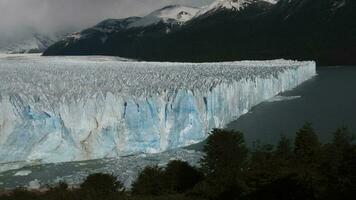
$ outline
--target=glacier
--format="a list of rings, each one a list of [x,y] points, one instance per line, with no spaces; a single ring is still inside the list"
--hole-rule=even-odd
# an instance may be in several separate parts
[[[1,55],[0,60],[0,163],[9,163],[21,161],[40,163],[53,163],[115,157],[140,153],[155,153],[186,146],[204,140],[212,128],[222,128],[228,123],[246,113],[254,106],[273,97],[279,93],[293,88],[316,75],[315,61],[305,61],[276,60],[268,61],[248,61],[213,63],[170,63],[127,61],[119,58],[98,56],[86,57],[42,57],[38,55]]]

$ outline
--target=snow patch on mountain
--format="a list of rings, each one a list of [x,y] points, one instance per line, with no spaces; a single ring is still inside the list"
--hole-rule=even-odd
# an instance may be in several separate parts
[[[219,10],[223,9],[227,10],[240,11],[246,8],[250,5],[256,2],[260,1],[264,1],[272,4],[276,4],[277,2],[277,0],[217,0],[215,1],[209,5],[202,8],[201,9],[197,14],[196,17],[199,16]]]
[[[74,40],[78,40],[82,38],[82,34],[80,32],[76,32],[67,37],[73,39]]]
[[[188,21],[193,18],[200,9],[199,8],[191,7],[176,5],[171,5],[158,10],[153,12],[146,16],[145,16],[129,25],[130,28],[135,27],[144,27],[159,23],[160,22],[166,22],[170,23],[171,22],[175,22],[181,24]]]
[[[204,15],[205,14],[211,12],[213,12],[220,9],[228,9],[240,11],[242,9],[248,6],[252,2],[249,0],[218,0],[216,1],[215,1],[211,4],[202,8],[197,14],[196,16]]]

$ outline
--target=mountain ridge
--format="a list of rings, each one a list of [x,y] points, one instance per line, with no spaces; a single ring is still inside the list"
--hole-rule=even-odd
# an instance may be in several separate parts
[[[170,21],[160,21],[148,27],[137,27],[119,30],[106,36],[105,44],[100,44],[98,37],[92,37],[86,40],[67,44],[57,43],[49,48],[43,55],[112,55],[152,61],[180,61],[199,62],[222,61],[253,59],[271,59],[280,58],[304,60],[309,59],[316,60],[320,64],[325,65],[348,64],[356,64],[356,60],[353,55],[356,51],[356,26],[352,19],[356,18],[355,13],[351,11],[356,8],[355,3],[349,0],[281,0],[276,3],[272,3],[264,0],[244,0],[240,1],[232,0],[224,0],[211,5],[219,5],[219,2],[235,2],[246,6],[240,9],[220,7],[204,14],[195,16],[183,23],[177,23]]]
[[[65,31],[49,33],[47,31],[46,33],[35,30],[31,28],[25,28],[15,33],[21,33],[11,37],[7,37],[1,41],[0,46],[0,52],[6,54],[15,54],[36,53],[40,53],[44,52],[47,48],[58,41],[67,36],[69,31]]]

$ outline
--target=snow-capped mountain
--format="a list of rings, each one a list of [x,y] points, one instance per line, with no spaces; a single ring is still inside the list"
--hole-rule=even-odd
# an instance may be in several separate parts
[[[94,54],[97,52],[92,48],[111,48],[106,46],[115,35],[125,32],[130,33],[130,37],[135,36],[140,36],[151,33],[156,34],[166,34],[179,27],[193,18],[200,9],[198,8],[175,5],[171,6],[167,6],[142,17],[131,17],[123,19],[108,19],[101,22],[93,27],[84,30],[80,32],[76,32],[70,35],[59,42],[59,44],[68,47],[79,45],[83,43],[90,43],[86,53]],[[129,35],[125,34],[124,38]]]
[[[167,6],[142,17],[131,17],[124,19],[109,19],[102,22],[93,27],[72,34],[57,43],[44,53],[44,55],[50,55],[53,49],[58,50],[58,49],[65,50],[65,54],[74,55],[79,54],[84,55],[107,54],[111,55],[115,48],[120,47],[124,48],[131,44],[133,38],[158,37],[162,37],[172,32],[174,32],[208,13],[210,14],[221,11],[221,9],[228,9],[238,13],[238,12],[242,11],[242,7],[246,8],[256,4],[257,1],[266,2],[266,0],[219,0],[206,7],[199,8],[176,5]],[[123,57],[128,56],[132,53],[138,51],[135,49],[126,48],[125,50],[121,49],[119,50],[123,55]],[[256,13],[260,13],[263,9],[259,9]],[[113,43],[118,43],[113,47]],[[265,4],[272,5],[270,3]]]
[[[89,39],[97,36],[100,35],[100,39],[104,44],[107,38],[107,35],[115,33],[119,31],[126,30],[130,24],[142,18],[137,17],[129,17],[131,18],[121,19],[108,19],[103,21],[91,28],[83,30],[84,31],[71,33],[67,37],[61,38],[63,39],[62,41],[67,43],[68,46],[71,42],[77,42],[77,41]]]
[[[0,47],[0,52],[3,53],[13,54],[22,53],[40,53],[45,51],[48,47],[57,42],[61,39],[65,37],[66,37],[67,33],[50,33],[52,34],[46,33],[47,34],[41,33],[33,33],[23,37],[18,38],[10,39],[7,41],[2,43]]]
[[[104,43],[108,35],[121,31],[131,29],[140,29],[155,26],[161,25],[165,26],[159,28],[163,30],[163,32],[168,33],[177,26],[181,26],[190,21],[196,17],[222,9],[229,9],[239,11],[257,1],[276,2],[273,0],[217,0],[217,1],[208,6],[201,8],[192,7],[176,5],[170,5],[155,11],[145,16],[141,17],[131,17],[123,19],[109,19],[102,22],[93,27],[86,29],[83,31],[74,33],[68,36],[65,40],[67,40],[67,44],[71,43],[71,41],[77,41],[83,39],[87,39],[97,35],[97,34],[101,35],[101,39]]]
[[[281,57],[291,59],[313,59],[325,64],[356,64],[356,59],[354,55],[356,51],[356,25],[353,19],[356,19],[356,1],[350,0],[218,0],[209,5],[200,9],[178,6],[168,6],[143,17],[130,18],[122,20],[110,20],[76,34],[50,47],[43,55],[114,55],[136,59],[162,61],[216,61],[250,59],[272,59]],[[103,24],[110,29],[102,28]]]

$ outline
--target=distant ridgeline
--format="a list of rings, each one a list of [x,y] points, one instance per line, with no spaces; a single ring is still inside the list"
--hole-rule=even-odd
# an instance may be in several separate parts
[[[356,5],[356,1],[352,0],[281,0],[277,2],[270,0],[219,0],[208,6],[200,9],[180,6],[169,6],[154,12],[144,17],[134,17],[117,20],[106,20],[93,27],[72,35],[50,47],[43,55],[112,55],[143,60],[168,61],[190,61],[194,62],[211,61],[220,61],[250,59],[268,59],[281,58],[307,60],[315,60],[321,65],[356,65],[356,59]]]

